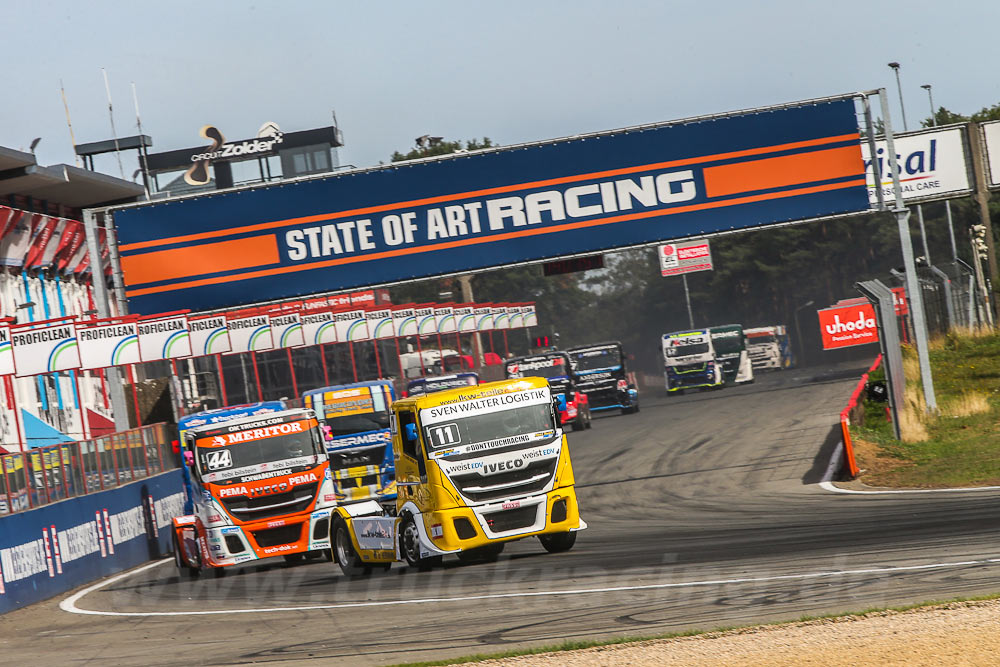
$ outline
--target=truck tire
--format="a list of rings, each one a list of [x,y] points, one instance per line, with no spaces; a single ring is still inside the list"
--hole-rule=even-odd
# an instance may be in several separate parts
[[[420,571],[427,571],[441,564],[442,556],[420,557],[419,535],[414,518],[408,515],[403,521],[400,533],[400,549],[409,566],[413,567]]]
[[[350,578],[368,576],[372,568],[364,563],[354,548],[349,531],[343,520],[336,522],[334,530],[334,543],[332,548],[335,559],[346,577]]]
[[[174,556],[174,561],[180,575],[185,576],[190,579],[197,579],[200,575],[200,569],[191,567],[185,563],[181,555],[181,548],[178,540],[176,534],[172,532],[172,541]]]
[[[459,560],[464,563],[486,563],[495,562],[504,549],[506,543],[491,544],[459,552],[457,556]]]
[[[539,535],[539,539],[544,549],[550,553],[557,553],[567,551],[571,549],[575,543],[576,539],[576,532],[568,532],[564,533],[546,534]]]
[[[589,406],[588,406],[586,414],[586,419],[585,428],[588,429],[592,428],[592,415]]]
[[[583,411],[579,410],[577,416],[572,423],[572,431],[581,431],[586,428],[585,423],[585,417]]]

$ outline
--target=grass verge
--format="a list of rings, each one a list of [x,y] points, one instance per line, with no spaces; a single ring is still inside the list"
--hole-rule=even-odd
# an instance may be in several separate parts
[[[727,626],[709,630],[698,630],[643,636],[626,636],[602,640],[567,641],[560,644],[526,648],[486,654],[476,654],[450,659],[391,664],[386,667],[440,667],[465,663],[580,650],[591,648],[612,646],[624,644],[691,637],[713,638],[727,633],[744,632],[754,629],[765,629],[833,619],[848,621],[892,613],[901,613],[925,609],[931,609],[1000,599],[1000,593],[970,597],[960,597],[916,603],[902,606],[869,608],[862,611],[799,617],[795,620],[774,622],[741,626]]]
[[[885,417],[885,404],[866,401],[863,424],[851,427],[852,438],[855,442],[862,481],[871,486],[906,488],[939,488],[1000,485],[1000,335],[993,333],[962,334],[950,333],[931,342],[930,358],[939,415],[926,415],[915,351],[905,345],[903,350],[907,384],[904,413],[900,419],[903,441],[894,440],[891,425]]]

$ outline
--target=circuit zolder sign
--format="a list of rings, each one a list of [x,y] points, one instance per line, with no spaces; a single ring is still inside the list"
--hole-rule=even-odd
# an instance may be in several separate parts
[[[203,310],[295,296],[418,279],[794,221],[868,210],[869,206],[853,98],[844,97],[722,116],[640,127],[430,160],[389,165],[369,170],[123,208],[114,210],[129,308],[132,313],[154,313],[180,309]]]

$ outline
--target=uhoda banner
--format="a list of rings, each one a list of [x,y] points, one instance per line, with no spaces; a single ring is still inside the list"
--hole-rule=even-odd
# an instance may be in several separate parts
[[[188,319],[192,350],[193,356],[203,356],[230,352],[232,348],[230,340],[226,317],[221,314],[201,317],[189,317]]]
[[[130,312],[153,313],[186,308],[203,310],[493,268],[543,260],[869,210],[854,94],[629,128],[340,173],[292,182],[112,208]]]
[[[128,319],[115,318],[78,323],[77,328],[78,343],[82,369],[96,369],[137,363],[141,361],[139,349],[137,326],[134,318]]]
[[[249,352],[254,352],[274,349],[270,316],[262,314],[242,315],[227,316],[227,321],[232,348],[230,354]]]
[[[155,316],[139,319],[137,324],[140,359],[145,362],[168,359],[186,358],[192,356],[191,342],[186,314]]]
[[[15,374],[20,377],[80,368],[81,363],[79,353],[75,323],[69,318],[60,318],[55,320],[51,320],[11,326],[11,335]]]

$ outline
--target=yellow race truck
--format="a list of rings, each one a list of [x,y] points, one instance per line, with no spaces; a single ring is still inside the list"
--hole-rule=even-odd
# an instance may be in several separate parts
[[[389,568],[392,562],[403,561],[422,571],[440,563],[444,555],[455,554],[461,561],[495,560],[507,542],[536,536],[548,552],[566,551],[574,545],[577,531],[587,528],[578,508],[567,441],[559,425],[558,410],[545,378],[528,377],[448,390],[399,400],[392,404],[390,420],[397,490],[395,512],[384,512],[377,502],[369,501],[337,507],[331,529],[334,556],[346,576],[367,575],[373,567]]]

